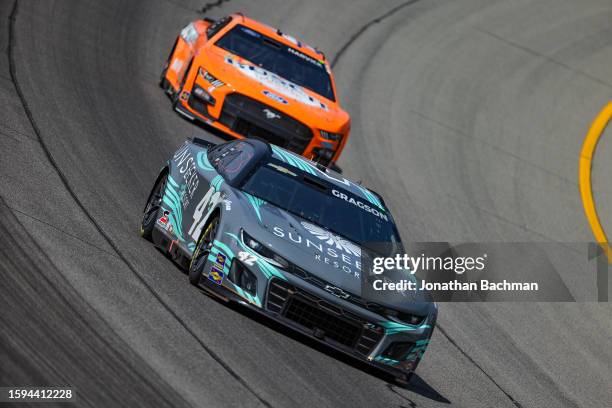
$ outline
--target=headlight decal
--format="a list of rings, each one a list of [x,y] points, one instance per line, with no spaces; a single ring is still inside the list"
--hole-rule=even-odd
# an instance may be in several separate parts
[[[224,85],[225,85],[225,83],[215,77],[207,71],[205,70],[201,67],[199,67],[198,70],[198,75],[206,81],[210,83],[213,86],[208,90],[211,91]]]
[[[246,251],[252,254],[257,258],[256,263],[258,267],[267,279],[271,279],[273,277],[277,277],[283,280],[287,280],[280,270],[275,267],[264,260],[254,251],[250,248],[243,244],[242,240],[239,237],[232,233],[227,232],[226,235],[227,235],[234,239],[237,244]]]
[[[334,141],[339,141],[341,140],[343,135],[340,133],[334,133],[322,130],[319,130],[320,133],[323,138]]]

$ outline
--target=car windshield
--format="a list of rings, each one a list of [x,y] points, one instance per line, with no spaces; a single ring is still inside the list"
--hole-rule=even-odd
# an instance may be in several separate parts
[[[332,85],[325,64],[293,48],[283,44],[242,25],[237,25],[214,44],[244,59],[293,83],[308,89],[330,100],[335,101]]]
[[[281,162],[271,162],[258,168],[243,186],[242,190],[335,233],[383,256],[388,256],[402,252],[401,242],[392,218],[388,211],[380,209],[366,200],[321,179],[303,174],[296,169]]]

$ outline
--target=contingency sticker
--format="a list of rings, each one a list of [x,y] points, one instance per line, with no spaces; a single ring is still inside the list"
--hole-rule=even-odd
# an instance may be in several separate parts
[[[219,285],[221,284],[224,278],[224,272],[223,272],[226,260],[226,256],[221,253],[217,253],[216,259],[211,268],[208,278],[211,281]]]

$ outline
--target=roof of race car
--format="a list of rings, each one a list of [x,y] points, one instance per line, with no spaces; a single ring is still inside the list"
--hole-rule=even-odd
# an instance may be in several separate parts
[[[317,164],[300,156],[286,150],[275,145],[270,144],[272,151],[272,157],[318,178],[331,183],[357,196],[366,200],[386,212],[387,210],[381,198],[376,194],[364,187],[343,177],[339,174],[328,169],[322,170],[317,167]]]
[[[325,63],[325,56],[322,52],[311,46],[306,44],[299,40],[283,32],[264,23],[254,20],[239,13],[231,15],[234,17],[241,19],[243,24],[275,39],[280,41],[286,45],[296,49],[305,54],[317,60],[321,60]]]

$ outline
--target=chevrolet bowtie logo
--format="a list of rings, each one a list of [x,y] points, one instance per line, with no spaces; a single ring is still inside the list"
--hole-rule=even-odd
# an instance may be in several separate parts
[[[267,119],[280,119],[281,117],[280,115],[267,108],[266,108],[262,110],[265,114]]]
[[[350,294],[337,287],[329,285],[325,285],[324,290],[325,290],[333,295],[343,299],[346,299],[350,297]]]

